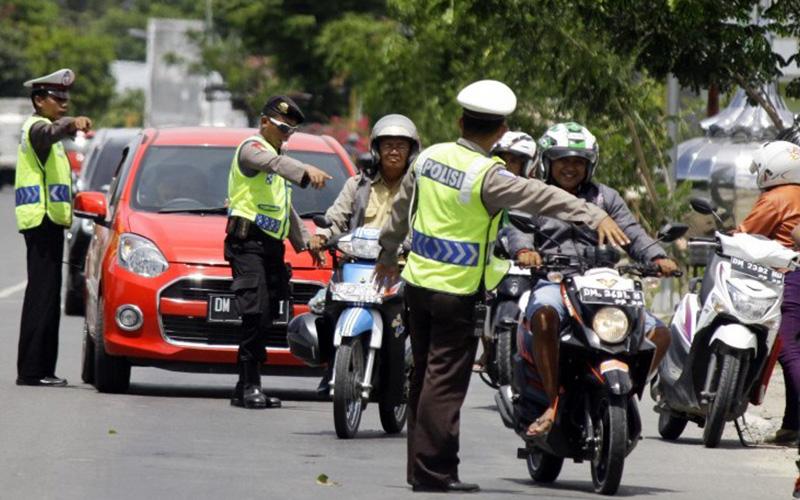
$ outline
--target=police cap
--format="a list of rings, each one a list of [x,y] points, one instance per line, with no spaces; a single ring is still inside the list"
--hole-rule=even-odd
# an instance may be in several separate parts
[[[495,80],[481,80],[471,83],[462,89],[457,96],[457,100],[464,110],[464,114],[481,120],[492,121],[498,121],[503,119],[515,110],[517,101],[515,94],[506,84]]]
[[[23,83],[24,87],[32,88],[32,93],[36,93],[40,91],[44,91],[60,99],[69,99],[69,90],[73,83],[75,78],[74,72],[70,69],[64,68],[45,76],[29,80]]]
[[[305,117],[298,105],[289,97],[280,95],[281,96],[274,96],[269,98],[263,107],[261,113],[263,115],[274,114],[280,117],[289,117],[294,119],[297,125],[305,121]]]

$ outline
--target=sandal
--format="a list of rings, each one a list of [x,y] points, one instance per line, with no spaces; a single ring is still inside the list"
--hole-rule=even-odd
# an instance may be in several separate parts
[[[548,408],[543,415],[538,418],[529,426],[525,432],[525,436],[528,438],[535,438],[545,436],[552,428],[554,424],[556,409],[554,408]]]

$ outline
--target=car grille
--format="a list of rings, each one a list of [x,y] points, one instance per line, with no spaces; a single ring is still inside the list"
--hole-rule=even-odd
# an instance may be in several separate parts
[[[176,315],[162,315],[161,319],[165,336],[170,340],[176,342],[199,343],[211,345],[237,345],[241,337],[241,329],[237,324],[215,323],[209,323],[205,317],[182,316]],[[194,279],[188,278],[177,281],[162,291],[161,297],[166,298],[199,301],[208,301],[209,294],[220,293],[231,293],[231,287],[232,279]],[[319,283],[300,282],[292,282],[292,301],[296,304],[306,304],[322,287]],[[285,327],[270,328],[267,334],[266,347],[288,347]]]

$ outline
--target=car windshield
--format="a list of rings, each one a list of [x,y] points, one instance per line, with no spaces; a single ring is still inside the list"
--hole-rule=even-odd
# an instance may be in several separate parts
[[[136,175],[131,200],[132,207],[139,210],[154,212],[225,213],[221,208],[226,205],[228,177],[235,148],[195,146],[152,146],[148,150]],[[324,212],[333,202],[340,191],[349,174],[339,157],[331,153],[292,151],[289,155],[323,169],[333,177],[321,191],[310,189],[293,189],[293,204],[299,214]]]

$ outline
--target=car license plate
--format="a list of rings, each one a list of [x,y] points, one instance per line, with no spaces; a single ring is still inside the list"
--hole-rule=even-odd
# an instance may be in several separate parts
[[[594,288],[580,288],[580,298],[583,303],[611,305],[624,306],[644,306],[644,296],[642,292],[637,290],[621,290]]]
[[[207,321],[213,323],[222,323],[241,324],[241,317],[235,295],[229,294],[210,294],[208,300],[208,312]],[[289,320],[291,308],[289,301],[283,300],[278,303],[278,311],[274,314],[273,325],[287,325]]]
[[[735,257],[731,257],[731,266],[734,270],[760,280],[779,285],[783,284],[784,277],[783,273],[774,270],[768,267],[757,264]]]

